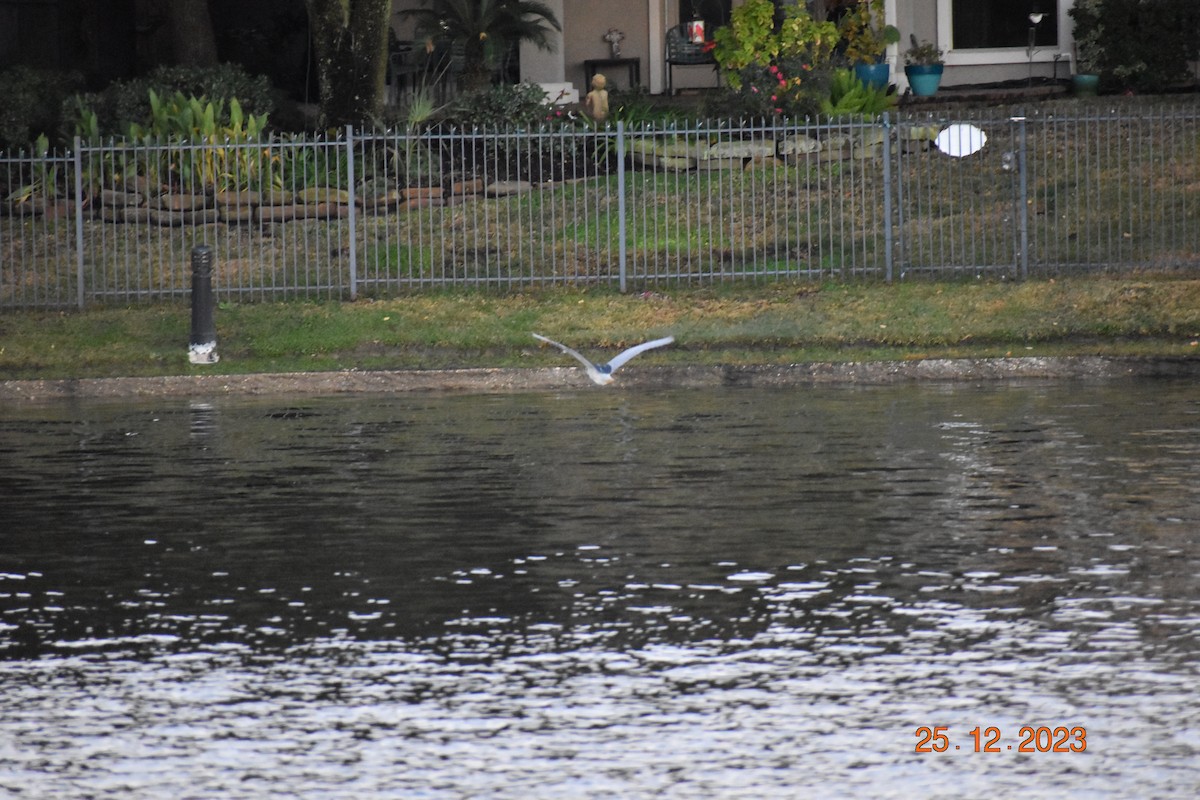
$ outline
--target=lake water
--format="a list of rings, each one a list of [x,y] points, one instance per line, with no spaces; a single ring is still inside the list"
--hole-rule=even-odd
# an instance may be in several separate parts
[[[0,407],[0,796],[19,798],[675,798],[1194,797],[1200,787],[1200,396],[1192,382],[1147,380],[664,391],[584,390],[550,394],[67,402]]]

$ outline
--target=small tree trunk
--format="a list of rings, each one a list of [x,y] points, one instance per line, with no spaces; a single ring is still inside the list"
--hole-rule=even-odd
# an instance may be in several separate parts
[[[463,91],[468,93],[486,90],[491,86],[492,77],[491,72],[485,65],[476,65],[463,70],[460,77]]]
[[[207,0],[173,0],[166,4],[174,61],[177,65],[188,66],[210,67],[219,64],[213,29]]]
[[[363,125],[378,116],[382,108],[387,62],[387,48],[391,0],[308,0],[310,28],[312,33],[317,63],[322,127],[339,128],[346,125]]]

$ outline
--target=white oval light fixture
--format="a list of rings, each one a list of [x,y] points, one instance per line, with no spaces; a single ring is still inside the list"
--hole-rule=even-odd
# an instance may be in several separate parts
[[[940,132],[934,141],[940,151],[953,157],[963,157],[971,155],[982,149],[986,143],[987,137],[984,131],[970,124],[955,123],[949,126]]]

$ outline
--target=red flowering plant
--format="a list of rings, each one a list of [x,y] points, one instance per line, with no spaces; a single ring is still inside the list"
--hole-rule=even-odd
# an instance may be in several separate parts
[[[739,88],[731,91],[725,103],[725,111],[742,116],[761,117],[777,116],[795,118],[817,113],[826,89],[826,82],[814,72],[812,65],[798,59],[784,59],[777,63],[764,65],[752,64],[738,71]]]
[[[774,23],[775,5],[769,0],[748,0],[732,12],[730,24],[714,32],[713,54],[726,79],[730,96],[725,98],[726,112],[755,116],[802,116],[816,111],[826,91],[820,76],[828,73],[832,51],[839,37],[836,26],[828,22],[816,22],[800,4],[786,6],[785,17],[777,30]]]

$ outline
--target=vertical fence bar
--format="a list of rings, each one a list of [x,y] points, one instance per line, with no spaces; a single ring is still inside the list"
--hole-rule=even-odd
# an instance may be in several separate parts
[[[893,270],[898,259],[902,277],[907,269],[911,258],[909,251],[909,238],[906,233],[906,229],[908,218],[906,212],[908,192],[907,188],[908,184],[906,176],[910,163],[905,152],[905,143],[898,128],[898,134],[895,165],[892,174],[895,180],[896,229],[898,233],[896,237],[896,253],[893,259]]]
[[[885,279],[888,284],[893,283],[894,254],[893,249],[892,188],[892,173],[891,156],[893,128],[890,119],[889,114],[885,112],[882,116],[883,136],[882,167],[885,265]]]
[[[75,205],[74,209],[75,227],[76,262],[76,298],[78,309],[82,312],[85,302],[84,277],[83,190],[82,149],[82,140],[77,135],[74,139],[74,195]]]
[[[1019,210],[1021,279],[1026,280],[1029,276],[1029,206],[1028,189],[1029,179],[1027,135],[1027,117],[1021,116],[1019,126],[1019,155],[1018,159],[1020,172],[1020,203]]]
[[[625,159],[626,147],[624,122],[618,119],[616,128],[617,142],[617,155],[618,229],[619,291],[626,293],[627,277],[627,269],[626,192],[625,188],[626,180]]]
[[[1026,136],[1026,116],[1015,116],[1011,119],[1017,126],[1017,148],[1015,156],[1018,186],[1018,194],[1014,204],[1015,223],[1018,227],[1018,262],[1020,275],[1023,280],[1028,278],[1028,241],[1029,237],[1028,222],[1028,198]]]
[[[346,125],[347,178],[349,198],[347,216],[349,231],[349,295],[351,300],[357,299],[358,282],[357,277],[356,197],[355,180],[354,145],[353,129],[351,125]]]

